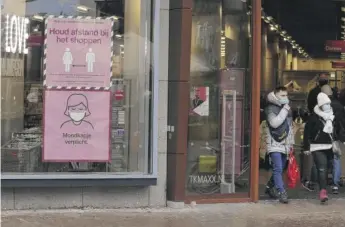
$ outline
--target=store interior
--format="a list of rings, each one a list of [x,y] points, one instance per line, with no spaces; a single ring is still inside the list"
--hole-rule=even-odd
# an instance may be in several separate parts
[[[277,86],[285,86],[289,88],[289,96],[293,113],[294,122],[295,144],[294,148],[296,158],[301,170],[301,178],[303,167],[303,148],[302,148],[304,125],[308,118],[307,102],[308,92],[317,85],[317,74],[327,71],[330,75],[329,85],[333,88],[340,90],[345,88],[344,68],[337,67],[331,62],[344,62],[345,58],[344,54],[340,52],[331,52],[326,50],[325,46],[327,40],[345,40],[345,7],[344,3],[337,1],[307,0],[305,1],[263,0],[262,33],[262,45],[263,55],[261,92],[262,96],[261,103],[262,110],[265,105],[265,98],[268,92],[272,91]],[[271,172],[265,156],[265,144],[261,133],[260,144],[260,172],[259,185],[260,198],[265,200],[270,198],[265,194],[265,186],[271,174]],[[288,194],[291,199],[317,199],[319,195],[317,190],[314,192],[309,192],[300,185],[293,189],[288,189]],[[332,198],[341,197],[345,196],[345,188],[340,186],[339,195],[331,195]],[[262,111],[261,117],[261,132],[264,131],[264,125],[265,115]],[[333,184],[331,172],[329,175],[329,185]],[[345,165],[345,160],[343,156],[342,163],[343,169]],[[345,182],[343,177],[341,183]]]

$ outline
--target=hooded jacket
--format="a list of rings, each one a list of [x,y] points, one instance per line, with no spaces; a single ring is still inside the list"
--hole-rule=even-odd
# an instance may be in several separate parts
[[[292,118],[292,113],[283,107],[280,103],[274,92],[270,92],[267,97],[268,105],[266,109],[267,121],[267,125],[268,123],[271,127],[276,128],[283,124],[286,119],[288,120],[289,127],[290,127],[288,136],[282,142],[278,142],[274,140],[270,133],[269,128],[270,127],[266,127],[266,136],[267,152],[269,153],[274,152],[278,152],[286,154],[290,153],[289,152],[292,148],[294,144],[294,140]],[[273,113],[273,112],[269,110],[271,105],[277,106],[282,108],[278,114]]]

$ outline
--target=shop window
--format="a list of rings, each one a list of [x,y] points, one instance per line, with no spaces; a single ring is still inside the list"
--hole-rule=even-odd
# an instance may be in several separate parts
[[[190,93],[190,109],[189,113],[186,188],[186,195],[193,197],[239,193],[249,194],[250,146],[249,140],[250,130],[250,99],[251,95],[250,84],[251,79],[249,67],[250,63],[250,16],[248,3],[239,0],[231,1],[224,0],[220,1],[194,0],[192,23],[192,35]]]
[[[3,0],[1,19],[2,26],[1,61],[1,168],[2,174],[10,175],[15,173],[50,174],[78,172],[95,172],[151,174],[153,168],[151,164],[153,156],[151,137],[151,111],[153,107],[151,100],[153,88],[152,50],[152,9],[152,2],[147,0],[98,1],[88,0],[35,0],[31,1],[13,0]]]

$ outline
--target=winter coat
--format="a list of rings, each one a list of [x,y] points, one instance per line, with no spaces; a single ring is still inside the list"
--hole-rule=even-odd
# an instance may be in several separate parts
[[[304,133],[304,145],[303,147],[305,151],[309,151],[310,149],[310,144],[332,144],[332,140],[330,134],[323,132],[324,124],[321,117],[314,113],[313,113],[308,120],[308,121],[305,126]],[[335,133],[336,127],[335,120],[333,120],[333,129]],[[335,140],[336,139],[335,134],[334,132],[332,136]]]
[[[268,105],[266,108],[267,122],[272,128],[276,128],[283,124],[286,119],[288,120],[289,127],[290,127],[288,135],[282,142],[278,142],[274,140],[270,133],[270,131],[269,127],[266,127],[266,132],[267,138],[266,136],[267,152],[269,153],[274,152],[278,152],[286,154],[288,154],[292,148],[295,142],[294,139],[293,126],[292,115],[291,111],[289,111],[282,107],[274,93],[275,92],[271,92],[267,97]],[[282,108],[278,114],[273,113],[273,112],[269,110],[272,105],[281,107]]]

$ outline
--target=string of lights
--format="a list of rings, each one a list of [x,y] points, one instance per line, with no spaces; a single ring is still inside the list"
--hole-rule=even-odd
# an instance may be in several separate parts
[[[293,49],[297,50],[300,55],[305,58],[310,59],[312,59],[311,58],[307,52],[298,44],[296,42],[286,31],[281,28],[283,27],[276,23],[273,17],[268,15],[265,13],[263,7],[262,9],[262,20],[268,25],[270,30],[275,32],[280,35],[283,40],[289,43]],[[249,6],[250,12],[249,10],[247,14],[250,15],[251,13],[251,6]]]
[[[345,24],[342,24],[341,23],[341,27],[343,30],[341,33],[341,39],[345,41]],[[341,53],[341,60],[345,60],[345,53]],[[341,7],[341,10],[344,14],[345,12],[345,7]],[[343,23],[345,23],[345,17],[342,17],[341,20]]]

